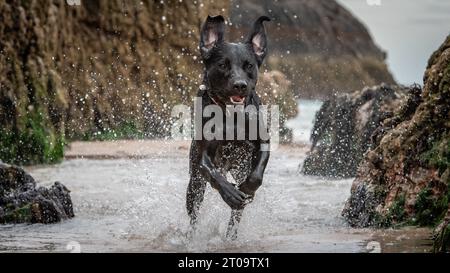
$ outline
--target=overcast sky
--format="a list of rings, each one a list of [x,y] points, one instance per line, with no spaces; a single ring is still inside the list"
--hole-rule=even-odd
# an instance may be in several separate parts
[[[450,33],[450,0],[338,0],[366,25],[369,29],[376,43],[384,50],[388,52],[388,65],[396,80],[401,84],[422,83],[423,75],[428,59],[432,52],[438,48]]]

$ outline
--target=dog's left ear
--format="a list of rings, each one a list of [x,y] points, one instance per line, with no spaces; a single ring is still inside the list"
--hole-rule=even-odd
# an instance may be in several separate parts
[[[200,35],[200,51],[203,59],[208,59],[209,55],[213,48],[224,41],[224,34],[225,22],[224,18],[220,15],[216,16],[208,16],[206,20],[202,27]]]
[[[272,21],[266,16],[262,16],[258,18],[254,24],[252,29],[245,43],[250,44],[250,45],[257,58],[258,66],[262,64],[265,57],[267,53],[267,39],[266,32],[265,28],[263,24],[264,21]]]

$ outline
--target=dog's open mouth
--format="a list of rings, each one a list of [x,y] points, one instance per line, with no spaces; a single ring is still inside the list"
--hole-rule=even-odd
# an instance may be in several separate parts
[[[245,100],[245,97],[243,96],[231,96],[230,99],[231,103],[236,104],[244,104]]]

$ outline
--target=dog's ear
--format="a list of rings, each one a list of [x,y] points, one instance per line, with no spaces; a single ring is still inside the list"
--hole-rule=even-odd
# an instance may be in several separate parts
[[[200,51],[203,59],[207,59],[209,56],[212,49],[217,45],[224,41],[224,34],[225,22],[224,18],[220,15],[211,17],[209,14],[206,20],[202,27],[200,35]]]
[[[267,39],[266,32],[265,28],[263,24],[264,21],[272,21],[266,16],[261,16],[256,20],[250,33],[246,40],[246,43],[250,45],[257,58],[258,65],[259,67],[262,63],[267,53]]]

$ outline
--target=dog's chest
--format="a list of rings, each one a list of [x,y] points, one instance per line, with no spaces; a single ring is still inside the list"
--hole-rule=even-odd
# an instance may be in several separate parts
[[[233,169],[244,170],[251,170],[252,166],[252,161],[255,154],[255,144],[249,141],[237,141],[235,142],[230,142],[220,147],[215,159],[216,166],[217,166],[226,171]]]

